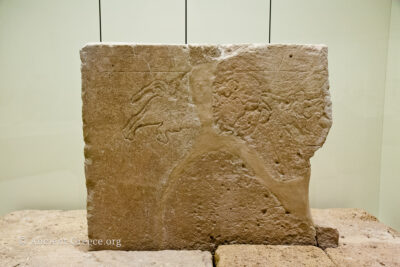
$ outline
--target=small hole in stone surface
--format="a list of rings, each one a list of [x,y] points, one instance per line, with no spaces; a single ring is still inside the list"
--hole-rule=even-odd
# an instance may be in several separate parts
[[[270,196],[268,194],[264,194],[264,197],[267,198]]]
[[[290,214],[290,212],[286,210],[285,213],[286,214]]]
[[[292,58],[293,56],[294,55],[290,54],[289,57]]]
[[[275,160],[275,164],[279,164],[281,163],[277,160]]]
[[[243,162],[241,166],[243,167],[241,168],[243,168],[247,167],[246,166]]]
[[[267,209],[262,209],[261,211],[264,215],[267,211]]]

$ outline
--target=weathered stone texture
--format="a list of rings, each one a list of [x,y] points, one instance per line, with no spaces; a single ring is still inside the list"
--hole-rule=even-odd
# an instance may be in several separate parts
[[[122,249],[146,250],[165,249],[191,249],[214,250],[218,244],[238,243],[259,244],[315,244],[315,230],[310,215],[308,201],[308,187],[310,172],[309,159],[324,142],[331,125],[331,107],[328,81],[327,48],[323,46],[293,45],[167,46],[94,44],[85,47],[81,50],[83,115],[85,146],[85,164],[88,195],[88,215],[89,237],[95,239],[122,238]],[[105,249],[102,245],[93,249]]]
[[[311,209],[313,220],[317,225],[334,228],[338,230],[340,236],[339,243],[340,245],[349,244],[375,242],[379,242],[400,243],[400,233],[397,231],[382,223],[375,217],[364,210],[353,208],[337,208],[333,209]]]
[[[24,210],[10,213],[0,218],[0,266],[30,266],[34,267],[73,266],[98,267],[123,266],[144,267],[148,266],[157,267],[164,267],[168,266],[185,267],[189,266],[198,267],[213,267],[211,252],[199,251],[118,251],[113,250],[95,251],[88,251],[87,241],[88,239],[87,232],[86,211],[82,210],[69,211],[49,210]]]
[[[337,266],[347,266],[351,267],[366,266],[400,266],[400,233],[382,223],[375,217],[361,209],[312,209],[312,217],[317,224],[332,227],[338,229],[340,236],[338,248],[327,248],[325,252]]]
[[[330,258],[337,266],[352,267],[366,266],[371,267],[380,267],[384,266],[391,267],[400,267],[400,243],[380,242],[376,243],[372,242],[366,242],[364,243],[356,243],[343,245],[337,248],[327,248],[326,251],[327,254]]]
[[[4,216],[0,217],[0,266],[143,266],[212,266],[211,253],[202,251],[160,251],[156,252],[140,251],[88,251],[88,247],[84,242],[87,238],[86,210],[68,211],[25,210],[13,212]],[[312,209],[312,215],[318,223],[324,222],[337,229],[343,234],[337,248],[327,248],[325,252],[336,266],[400,266],[400,233],[379,222],[376,218],[362,210],[356,209],[331,209],[323,210]],[[220,246],[216,252],[217,266],[278,266],[300,266],[306,263],[310,265],[318,261],[318,266],[324,266],[323,263],[332,264],[320,253],[324,251],[316,247],[304,246],[291,246],[233,245],[231,246]],[[41,244],[37,241],[45,240],[55,241],[65,239],[67,243]]]
[[[326,227],[315,225],[316,233],[317,246],[323,249],[330,248],[334,248],[338,246],[339,242],[339,233],[337,229],[329,227]]]
[[[300,266],[309,267],[332,267],[336,266],[321,249],[313,246],[284,246],[278,245],[274,246],[268,245],[225,245],[223,246],[219,246],[215,253],[215,262],[217,267],[239,267],[243,266],[260,267],[272,267],[291,266],[302,267]]]

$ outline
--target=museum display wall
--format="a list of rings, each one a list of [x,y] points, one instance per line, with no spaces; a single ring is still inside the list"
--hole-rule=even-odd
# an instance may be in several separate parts
[[[302,1],[290,0],[245,0],[187,0],[187,43],[268,43],[270,38],[271,43],[326,44],[329,49],[330,90],[333,106],[333,125],[325,144],[312,160],[310,199],[312,207],[353,207],[364,208],[394,228],[400,229],[400,198],[397,191],[400,186],[400,168],[398,162],[400,155],[400,109],[398,105],[400,81],[400,0],[306,0]],[[0,194],[0,214],[21,209],[81,209],[85,207],[86,190],[85,186],[81,110],[81,90],[79,50],[88,42],[98,42],[100,37],[99,0],[52,1],[48,0],[1,0],[0,5]],[[101,0],[101,36],[103,42],[161,43],[185,44],[185,0],[153,0],[149,1]]]

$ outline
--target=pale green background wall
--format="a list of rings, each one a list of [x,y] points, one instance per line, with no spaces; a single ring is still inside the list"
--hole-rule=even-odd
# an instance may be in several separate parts
[[[271,42],[310,43],[326,43],[329,47],[329,61],[334,123],[326,144],[312,160],[311,205],[315,207],[361,207],[380,217],[400,230],[400,198],[396,192],[400,185],[400,170],[397,161],[400,157],[399,93],[399,19],[399,0],[345,0],[273,0],[271,12]],[[83,208],[85,204],[85,191],[83,168],[83,146],[81,128],[80,69],[79,50],[85,43],[99,40],[99,13],[97,0],[0,0],[0,214],[18,209],[37,208],[46,209],[55,208],[64,209]],[[103,41],[116,41],[150,43],[185,43],[185,17],[184,0],[101,0]],[[269,34],[269,0],[188,0],[188,43],[267,43]]]
[[[41,208],[46,209],[56,208],[63,209],[84,207],[86,190],[84,186],[83,159],[83,146],[81,126],[80,72],[80,61],[78,51],[87,41],[97,41],[99,34],[97,0],[70,0],[66,1],[56,0],[0,0],[0,215],[15,209]]]
[[[384,116],[384,125],[382,149],[380,199],[380,207],[379,214],[381,219],[386,223],[393,226],[397,229],[400,229],[400,148],[400,0],[392,1],[390,32],[386,81]]]

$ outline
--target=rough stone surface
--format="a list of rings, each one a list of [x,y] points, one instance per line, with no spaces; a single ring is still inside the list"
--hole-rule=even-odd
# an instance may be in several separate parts
[[[337,248],[327,248],[326,251],[327,254],[334,263],[338,266],[347,266],[356,267],[360,266],[377,267],[387,266],[394,267],[400,267],[400,243],[380,242],[369,242],[367,243],[354,243],[343,245]]]
[[[14,212],[0,218],[0,266],[141,266],[212,266],[211,256],[210,252],[192,251],[129,252],[121,251],[88,251],[88,246],[83,241],[87,241],[87,234],[86,211],[47,211],[30,210]],[[344,235],[340,238],[339,247],[326,249],[325,252],[337,266],[400,266],[400,233],[382,224],[374,217],[362,210],[356,209],[332,209],[322,210],[312,209],[312,215],[314,220],[323,225],[328,225],[339,230]],[[235,257],[240,262],[245,259],[250,261],[245,266],[270,266],[260,264],[266,261],[261,256],[266,246],[243,245],[238,251],[238,256],[234,255],[230,249],[224,250],[230,253],[224,256],[223,249],[218,249],[219,264],[223,264],[222,257],[227,262],[231,262],[233,266],[244,266],[235,263]],[[267,258],[277,260],[285,250],[288,258],[280,258],[284,263],[273,262],[281,266],[298,266],[291,264],[287,264],[289,259],[298,261],[311,263],[309,256],[313,255],[319,259],[321,250],[317,248],[295,246],[285,249],[283,245],[276,248],[268,248],[269,253],[273,252],[274,257]],[[62,243],[56,243],[64,239],[68,242]],[[48,240],[47,244],[43,244],[43,240]],[[324,263],[326,258],[321,259]]]
[[[270,267],[274,266],[278,267],[285,266],[326,267],[330,266],[334,267],[335,265],[324,252],[323,250],[314,246],[285,246],[277,245],[273,246],[269,245],[222,245],[224,246],[219,246],[215,253],[215,261],[217,267],[261,266]]]
[[[86,211],[81,210],[77,211],[49,211],[27,210],[14,212],[0,218],[0,266],[135,266],[139,267],[152,266],[181,266],[212,267],[212,258],[211,253],[200,251],[117,251],[112,250],[96,251],[88,251],[87,238],[87,232]]]
[[[315,228],[316,230],[316,234],[317,246],[323,249],[337,247],[339,242],[339,233],[337,229],[329,227],[324,227],[316,225]]]
[[[166,249],[191,249],[214,250],[218,244],[238,243],[257,244],[315,244],[315,229],[311,220],[308,202],[308,188],[310,173],[310,158],[324,142],[331,125],[331,106],[328,81],[327,50],[326,46],[300,45],[233,45],[227,46],[133,45],[92,44],[81,49],[82,73],[83,125],[84,129],[89,237],[93,239],[122,238],[122,247],[113,249],[151,250]],[[93,245],[92,249],[106,249],[104,245]]]
[[[375,217],[363,210],[359,209],[312,209],[312,215],[313,219],[317,224],[335,228],[339,231],[340,236],[338,248],[327,248],[325,252],[337,266],[349,266],[353,267],[364,266],[400,266],[400,233],[382,223]]]
[[[338,230],[340,236],[339,241],[340,245],[352,243],[383,242],[395,243],[400,242],[400,233],[382,223],[375,217],[362,209],[350,208],[338,208],[334,209],[312,209],[312,218],[316,225],[335,228]]]

